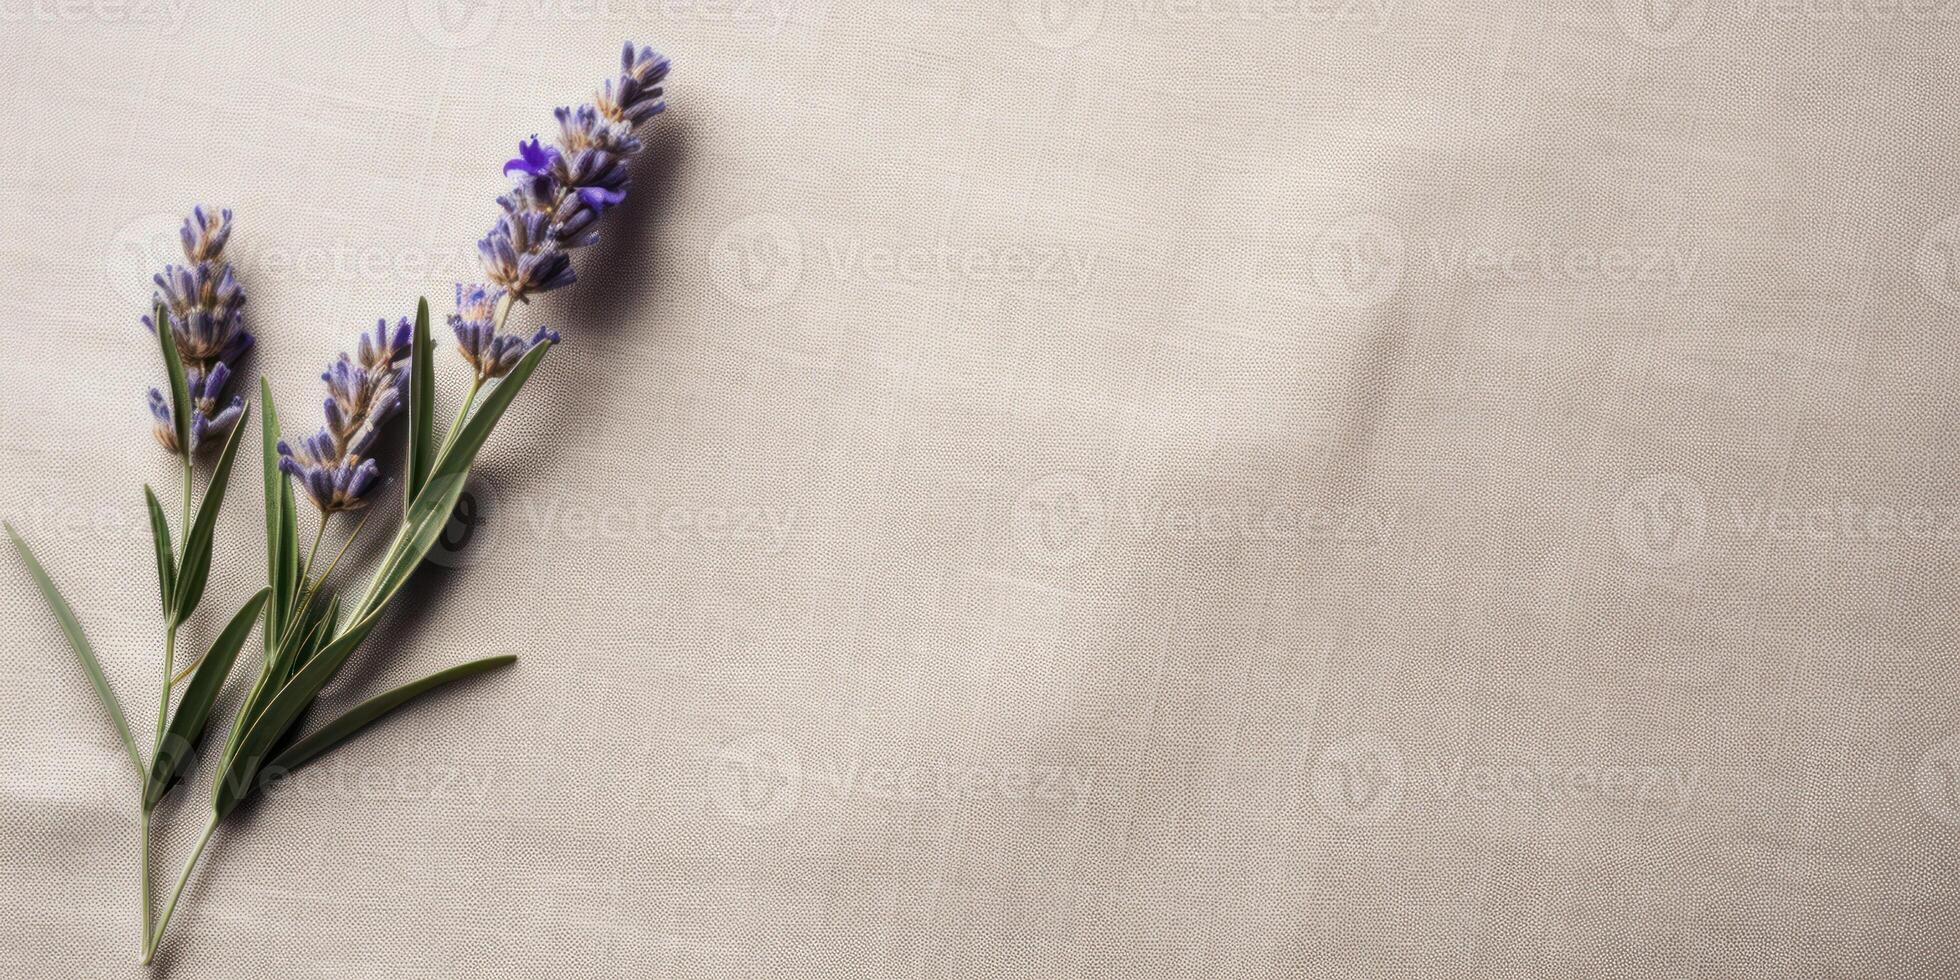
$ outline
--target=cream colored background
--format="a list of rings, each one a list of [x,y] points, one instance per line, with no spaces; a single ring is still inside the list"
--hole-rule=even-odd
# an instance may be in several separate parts
[[[1960,14],[1949,5],[1385,0],[1073,0],[931,4],[793,0],[418,0],[402,5],[0,2],[1,512],[34,540],[71,593],[140,729],[151,710],[158,641],[138,484],[171,480],[141,406],[159,371],[136,318],[184,208],[201,199],[238,209],[232,249],[284,414],[312,425],[316,371],[358,328],[466,275],[510,149],[609,72],[621,37],[657,44],[677,65],[633,198],[579,261],[582,283],[528,310],[568,339],[492,445],[477,496],[486,522],[336,684],[338,703],[463,659],[518,650],[522,665],[399,715],[223,831],[173,927],[160,975],[377,977],[686,975],[1942,977],[1960,974],[1960,681],[1954,663],[1960,510],[1960,186],[1955,179]],[[136,976],[132,780],[50,618],[10,558],[0,586],[0,969],[15,977]],[[259,582],[257,476],[241,474],[199,643]],[[195,831],[208,772],[165,813],[172,872]]]

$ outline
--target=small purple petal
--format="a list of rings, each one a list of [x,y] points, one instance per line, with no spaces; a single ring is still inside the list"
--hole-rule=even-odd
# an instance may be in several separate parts
[[[507,162],[504,168],[506,174],[517,171],[536,176],[544,175],[549,171],[558,157],[554,149],[543,147],[535,134],[530,141],[519,141],[519,156]]]

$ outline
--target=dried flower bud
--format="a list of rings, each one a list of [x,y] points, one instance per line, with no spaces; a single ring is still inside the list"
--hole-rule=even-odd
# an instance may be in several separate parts
[[[366,507],[368,494],[381,482],[379,468],[372,456],[383,426],[401,410],[407,378],[404,362],[410,354],[411,324],[405,317],[392,326],[381,319],[372,333],[360,335],[354,357],[344,353],[321,375],[329,395],[323,404],[324,427],[295,445],[282,441],[278,446],[279,468],[297,481],[324,515]]]
[[[243,412],[242,398],[224,399],[234,365],[254,347],[254,338],[243,326],[244,291],[221,255],[230,233],[232,212],[197,206],[185,220],[179,234],[187,265],[170,265],[154,278],[157,288],[155,303],[163,305],[169,329],[184,365],[192,403],[191,452],[225,440]],[[168,397],[153,388],[148,399],[158,441],[173,453],[179,453]],[[141,321],[153,334],[159,325],[148,314]]]

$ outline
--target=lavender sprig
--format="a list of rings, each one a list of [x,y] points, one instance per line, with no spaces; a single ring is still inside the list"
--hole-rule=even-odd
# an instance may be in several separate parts
[[[665,110],[663,84],[670,62],[650,48],[636,48],[629,42],[623,47],[620,75],[605,82],[588,103],[555,111],[561,128],[555,146],[543,147],[536,136],[519,144],[519,155],[505,164],[505,174],[516,174],[513,189],[498,200],[505,213],[478,245],[486,277],[516,302],[576,281],[566,250],[591,244],[597,240],[596,220],[604,211],[623,202],[630,185],[628,162],[644,148],[633,129]]]
[[[360,336],[354,358],[344,353],[321,375],[329,393],[323,407],[326,425],[296,446],[282,440],[278,442],[279,469],[299,483],[324,517],[365,507],[369,493],[380,483],[380,472],[371,454],[382,428],[401,408],[407,376],[403,363],[409,355],[411,324],[405,317],[392,327],[380,319],[372,333]]]
[[[184,367],[193,407],[190,429],[192,455],[211,443],[221,443],[243,415],[243,398],[234,395],[227,403],[224,398],[235,364],[254,347],[254,336],[243,327],[244,291],[221,255],[231,230],[232,212],[196,206],[184,222],[179,234],[187,265],[169,265],[153,279],[157,287],[155,303],[162,306]],[[152,389],[147,397],[156,439],[171,453],[181,453],[168,399],[160,390]],[[146,315],[141,321],[153,335],[157,328],[154,316]]]
[[[629,161],[644,149],[633,130],[662,111],[667,59],[627,43],[619,70],[584,105],[556,110],[560,131],[550,147],[533,135],[505,167],[513,188],[499,199],[502,215],[478,245],[486,284],[457,286],[451,329],[472,377],[460,413],[440,442],[435,441],[433,371],[426,301],[412,323],[381,321],[321,374],[327,390],[320,430],[291,444],[282,439],[268,384],[262,381],[268,585],[235,614],[200,659],[173,675],[178,629],[198,605],[208,578],[212,541],[248,407],[228,390],[240,360],[255,344],[243,321],[244,292],[223,256],[232,213],[197,207],[181,229],[185,264],[168,266],[156,277],[158,313],[145,319],[165,358],[171,388],[148,394],[159,441],[179,457],[184,481],[181,560],[155,492],[147,494],[166,629],[154,751],[146,763],[78,621],[19,535],[6,528],[108,708],[131,762],[146,779],[139,809],[143,963],[152,963],[184,888],[223,818],[271,780],[308,764],[414,698],[456,680],[512,663],[514,655],[468,662],[376,696],[296,739],[298,725],[423,562],[453,515],[479,451],[560,335],[542,326],[529,335],[503,333],[514,303],[576,281],[569,252],[596,242],[599,215],[623,202],[630,188]],[[262,612],[266,653],[256,682],[241,703],[216,768],[209,819],[152,928],[149,882],[151,812],[183,775],[241,647]],[[404,408],[411,421],[404,518],[363,592],[327,596],[324,587],[372,512],[368,507],[382,477],[374,452],[383,430]],[[328,520],[355,509],[366,511],[323,574],[312,573]],[[204,499],[192,521],[192,458],[204,445],[224,443]],[[319,511],[312,542],[301,564],[295,484]],[[191,678],[171,714],[173,684]]]
[[[556,109],[560,129],[554,146],[545,146],[536,135],[518,144],[518,156],[505,163],[504,174],[513,176],[513,188],[497,200],[504,213],[479,244],[479,256],[488,284],[456,286],[456,312],[448,317],[459,351],[476,372],[462,410],[466,414],[484,382],[507,375],[532,348],[561,341],[560,334],[541,326],[529,337],[501,333],[512,303],[577,281],[568,251],[596,243],[598,216],[624,201],[630,188],[629,161],[645,148],[633,130],[665,110],[663,83],[671,63],[649,47],[636,47],[629,41],[622,46],[620,74],[603,82],[589,103]]]

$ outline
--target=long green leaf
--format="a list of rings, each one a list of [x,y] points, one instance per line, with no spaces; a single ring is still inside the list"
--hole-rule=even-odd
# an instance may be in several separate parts
[[[281,527],[280,536],[281,548],[279,576],[276,588],[284,591],[282,627],[289,625],[302,584],[299,580],[302,572],[299,553],[300,547],[297,519],[298,510],[291,480],[281,482],[280,493]]]
[[[222,773],[229,767],[239,742],[261,704],[265,691],[270,684],[269,663],[263,663],[253,685],[235,713],[233,723],[229,729],[219,759],[218,772]]]
[[[358,621],[318,653],[266,702],[219,772],[214,790],[214,806],[220,818],[226,815],[248,796],[266,755],[317,697],[319,692],[372,630],[378,620],[377,614]]]
[[[298,655],[295,650],[310,641],[315,634],[310,628],[297,630],[280,640],[267,640],[268,650],[252,687],[241,702],[226,737],[220,757],[220,772],[229,765],[243,736],[258,717],[266,703],[283,685],[289,674],[288,664]],[[271,596],[266,605],[268,615],[275,596]],[[274,591],[268,586],[267,593]]]
[[[502,655],[478,660],[452,667],[367,700],[292,745],[268,763],[262,771],[275,776],[289,775],[351,738],[382,718],[440,687],[518,661],[515,655]]]
[[[472,414],[436,465],[433,476],[466,474],[473,465],[475,458],[510,404],[553,345],[543,342],[532,349],[505,378],[495,384],[479,406]]]
[[[173,607],[177,624],[186,621],[201,601],[209,570],[216,522],[225,497],[232,468],[251,410],[247,405],[244,415],[230,433],[203,500],[186,536]]]
[[[287,681],[308,660],[333,637],[333,624],[338,621],[338,596],[330,597],[326,605],[319,604],[317,593],[309,603],[310,609],[304,620],[295,624],[297,628],[281,645],[272,666],[271,683],[275,691]]]
[[[164,304],[158,303],[154,311],[155,330],[164,359],[172,397],[173,427],[179,453],[188,457],[192,450],[190,439],[193,408],[190,399],[186,374]]]
[[[232,750],[214,785],[214,807],[221,818],[249,796],[267,754],[276,746],[373,629],[383,609],[419,565],[445,527],[464,488],[470,467],[501,417],[550,347],[543,343],[529,352],[511,373],[496,386],[456,435],[437,461],[428,482],[416,496],[396,540],[371,582],[365,597],[352,611],[353,620],[346,630],[308,659],[265,705]]]
[[[315,635],[304,629],[288,630],[283,623],[295,614],[290,607],[297,603],[297,596],[288,594],[284,601],[288,608],[277,635],[266,636],[266,653],[254,684],[237,709],[220,757],[219,771],[223,772],[231,763],[241,739],[262,712],[268,700],[275,695],[289,677],[297,648]],[[276,561],[275,577],[270,586],[273,596],[267,605],[269,618],[273,602],[278,602],[281,592],[290,589],[300,574],[297,556],[297,537],[293,515],[295,508],[289,483],[282,481],[279,506],[283,513],[280,536],[284,546]],[[337,600],[329,608],[337,607]]]
[[[181,768],[205,730],[213,704],[270,593],[270,589],[261,589],[233,618],[217,638],[200,663],[189,683],[167,730],[157,747],[145,791],[145,808],[153,809],[179,776]]]
[[[174,555],[170,531],[158,500],[151,487],[145,486],[146,502],[152,530],[162,610],[166,618],[171,616],[176,571]]]
[[[413,330],[409,369],[410,373],[408,427],[408,443],[405,467],[406,475],[404,507],[410,506],[426,482],[434,464],[435,451],[434,369],[429,327],[429,306],[425,297],[419,301]]]
[[[504,413],[552,345],[541,344],[531,350],[505,378],[497,384],[448,445],[424,487],[411,504],[401,537],[371,582],[360,612],[371,612],[385,605],[419,566],[449,520],[477,456]]]
[[[369,597],[360,609],[376,613],[391,600],[445,529],[466,485],[466,476],[436,474],[418,496],[393,547],[370,583]]]
[[[312,611],[302,628],[281,654],[281,658],[268,681],[270,691],[276,694],[285,683],[337,636],[339,598],[333,595],[324,606],[312,603]],[[287,731],[266,750],[266,755],[276,755],[291,742],[310,710],[310,706],[302,711],[287,727]],[[270,695],[255,706],[251,721],[256,721]]]
[[[272,676],[279,663],[281,643],[297,597],[299,571],[296,505],[290,482],[278,468],[278,446],[282,433],[275,401],[268,381],[262,375],[260,388],[262,415],[262,482],[264,494],[267,543],[267,581],[271,594],[265,606],[264,658],[254,684],[240,705],[230,726],[220,758],[220,771],[228,765],[246,729],[283,679]]]
[[[261,382],[262,483],[265,503],[265,522],[267,553],[267,581],[272,593],[266,608],[265,628],[263,635],[267,656],[272,654],[284,622],[286,596],[279,586],[283,547],[281,535],[285,526],[281,509],[284,498],[280,490],[287,480],[280,470],[277,446],[281,436],[280,424],[269,384],[262,375]]]
[[[133,765],[140,776],[144,767],[119,701],[110,686],[106,676],[71,607],[62,596],[27,544],[10,524],[3,524],[5,529],[49,607],[56,616],[71,646],[75,651],[112,720]]]
[[[308,625],[306,642],[298,649],[298,656],[288,665],[287,678],[299,670],[338,636],[337,626],[340,600],[338,596],[331,596],[324,607],[318,611]]]

